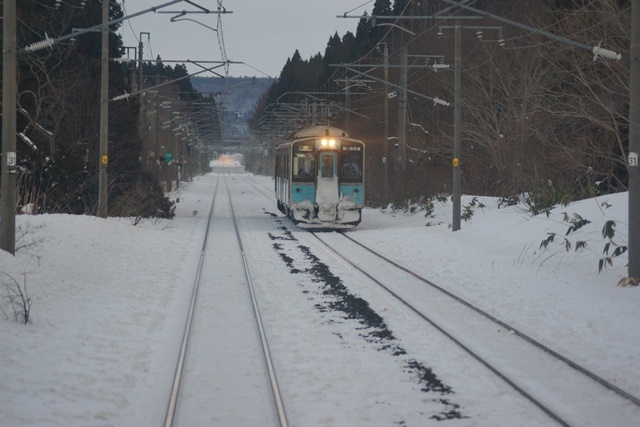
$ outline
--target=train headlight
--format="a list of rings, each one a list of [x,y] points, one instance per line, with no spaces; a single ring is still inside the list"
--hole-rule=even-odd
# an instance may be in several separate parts
[[[335,139],[329,139],[323,138],[321,141],[321,145],[324,147],[334,147],[336,146],[336,142]]]

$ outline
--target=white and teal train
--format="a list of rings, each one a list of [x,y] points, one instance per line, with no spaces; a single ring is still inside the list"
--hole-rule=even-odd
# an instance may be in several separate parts
[[[279,210],[290,218],[294,223],[303,228],[318,230],[335,230],[352,228],[360,223],[365,198],[364,165],[365,144],[361,141],[351,138],[343,130],[330,126],[317,125],[298,131],[290,142],[279,144],[276,149],[275,193]]]

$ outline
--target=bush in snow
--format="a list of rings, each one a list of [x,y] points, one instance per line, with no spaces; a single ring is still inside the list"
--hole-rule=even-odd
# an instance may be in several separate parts
[[[24,324],[28,324],[30,320],[31,298],[27,290],[26,274],[24,274],[22,283],[19,282],[14,278],[5,272],[0,280],[2,285],[4,288],[4,293],[1,300],[0,309],[3,313],[5,318],[9,318],[12,313],[14,320]],[[5,308],[5,307],[11,312],[9,314]]]

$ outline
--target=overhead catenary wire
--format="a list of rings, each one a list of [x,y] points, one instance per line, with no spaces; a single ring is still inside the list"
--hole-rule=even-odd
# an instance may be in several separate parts
[[[553,35],[555,40],[567,40],[569,44],[590,50],[594,55],[594,60],[598,57],[605,57],[619,60],[621,56],[611,51],[598,46],[590,46],[583,43],[576,42],[566,37]],[[445,1],[451,5],[438,13],[439,16],[446,12],[451,12],[451,16],[442,16],[442,18],[453,18],[464,9],[461,8],[462,3],[449,0]],[[433,29],[438,24],[434,24],[417,35],[406,43],[410,43],[414,40],[422,36]],[[496,40],[502,44],[507,43],[511,40],[515,40],[520,37],[530,36],[532,31],[529,31],[527,34],[513,38]],[[372,53],[374,53],[375,48],[372,49],[354,63],[363,62],[366,58],[370,58]],[[516,27],[528,30],[534,30],[534,28],[515,23],[514,21],[506,20],[510,23],[513,21]],[[469,2],[464,5],[466,9],[473,9],[474,13],[479,10],[471,7],[474,2]],[[380,42],[383,43],[390,35],[391,29],[381,38]],[[536,32],[543,35],[548,35],[553,34],[542,29]],[[506,46],[502,49],[517,49],[520,47]],[[390,52],[390,56],[396,55],[400,48],[397,48],[397,50]],[[415,81],[408,80],[408,87],[415,83]],[[465,58],[470,56],[473,52],[465,52]],[[403,13],[412,1],[409,1],[401,13]],[[373,63],[371,65],[382,67],[381,63]],[[402,18],[400,16],[393,21],[396,23]],[[480,11],[480,15],[484,16],[487,13]],[[587,31],[583,27],[580,32]],[[491,14],[491,19],[495,16]],[[488,39],[484,42],[490,42]],[[478,43],[475,47],[479,47]],[[580,34],[578,32],[573,34]],[[433,18],[437,20],[439,18]],[[409,19],[409,17],[404,18]]]
[[[535,33],[578,48],[589,50],[594,54],[594,61],[598,56],[608,59],[613,59],[620,60],[623,55],[601,47],[600,45],[592,46],[561,36],[530,26],[481,10],[453,0],[441,0],[450,5],[456,6],[488,18],[525,30]]]
[[[71,39],[83,34],[95,31],[96,30],[101,30],[104,25],[110,26],[150,12],[154,12],[162,8],[184,1],[185,0],[173,0],[166,3],[125,16],[112,20],[105,24],[100,24],[84,29],[78,30],[64,36],[53,38],[46,36],[44,40],[37,42],[31,44],[22,49],[19,49],[18,52],[29,52],[38,50],[46,47],[50,47],[55,43],[62,41]]]
[[[353,63],[367,63],[373,67],[382,67],[382,61],[379,57],[376,62],[370,60],[376,56],[376,45]],[[436,13],[442,15],[448,12],[448,16],[442,16],[442,19],[452,19],[465,11],[457,6],[459,2],[451,2],[449,6]],[[327,90],[333,84],[332,80],[351,74],[351,70],[338,68],[332,74],[330,79],[326,81],[320,86],[320,90]],[[495,42],[501,44],[517,38],[505,39],[499,39],[494,41],[488,40],[481,40],[473,46],[471,51],[466,50],[463,57],[470,58],[483,44]],[[408,81],[407,87],[414,85],[426,77],[426,75],[421,75],[419,70],[410,74]],[[412,43],[418,38],[422,37],[434,28],[441,19],[434,17],[435,24],[425,29],[406,43]],[[390,38],[393,29],[391,28],[380,38],[380,43],[385,43]],[[400,12],[402,16],[407,11],[409,6],[416,3],[411,0],[405,4],[404,9]],[[590,47],[591,52],[595,51],[596,56],[606,54],[606,51]],[[415,18],[417,17],[388,17],[396,23],[403,19]],[[466,68],[465,72],[483,65],[474,63],[471,67]],[[490,57],[492,58],[500,54],[500,51],[489,52]],[[399,48],[390,52],[390,57],[397,53]],[[472,1],[465,4],[470,7],[476,2]],[[336,16],[343,19],[350,12],[345,12],[343,16]],[[351,10],[353,11],[371,2],[367,2],[362,5]],[[530,32],[518,37],[532,36]],[[366,19],[369,17],[364,16],[360,19]],[[509,48],[517,48],[510,45]],[[485,63],[491,60],[486,59]]]

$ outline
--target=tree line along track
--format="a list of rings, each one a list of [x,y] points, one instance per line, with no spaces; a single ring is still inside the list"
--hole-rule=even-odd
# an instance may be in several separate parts
[[[344,233],[313,234],[314,237],[344,261],[381,287],[422,319],[430,324],[554,420],[561,425],[570,425],[571,411],[566,409],[575,405],[598,406],[586,399],[587,390],[597,389],[602,397],[599,403],[610,411],[609,416],[618,416],[620,411],[626,412],[629,417],[640,415],[640,399],[615,385],[515,328],[412,271]],[[538,375],[526,370],[514,381],[501,371],[513,372],[516,365],[505,368],[503,359],[492,357],[492,352],[500,352],[501,357],[508,353],[511,346],[521,347],[522,359],[533,358],[536,364],[542,357],[549,368]],[[420,288],[420,293],[429,292],[431,299],[448,300],[447,309],[430,306],[415,300],[408,294],[403,295],[410,279],[414,284],[415,290]],[[387,267],[403,274],[406,279],[401,279],[403,286],[397,286],[398,280],[390,281],[387,273],[371,273],[372,265],[379,264],[382,259]],[[537,389],[544,383],[567,405],[560,409],[546,396],[537,396],[525,390]],[[443,319],[460,316],[463,310],[472,314],[474,320],[465,322],[465,330],[450,330],[452,325]],[[475,349],[486,347],[480,340],[483,335],[491,342],[491,350],[483,354]],[[571,381],[568,386],[561,385],[561,375]],[[482,332],[482,328],[497,330],[500,334]],[[526,366],[533,363],[523,360],[516,362]],[[514,344],[514,336],[520,340],[520,344]],[[574,395],[565,396],[566,388]],[[545,376],[557,376],[557,378],[542,379]],[[554,389],[564,387],[562,394]],[[529,373],[536,378],[523,378]],[[444,328],[440,323],[448,323]],[[604,421],[608,415],[602,414]],[[494,346],[495,341],[502,343]],[[366,255],[357,255],[358,251]],[[384,277],[379,279],[373,276]]]
[[[233,408],[227,416],[251,416],[250,421],[235,418],[235,422],[269,422],[276,416],[275,425],[288,426],[286,414],[278,385],[260,312],[234,211],[227,175],[218,174],[193,287],[169,400],[166,407],[165,427],[197,423],[216,418],[220,422],[220,414],[197,414],[222,404],[221,399],[227,399],[234,402],[252,400],[246,398],[247,390],[264,389],[264,395],[269,394],[259,406],[252,402],[252,408],[245,410]],[[224,331],[225,316],[237,316],[243,333]],[[253,383],[245,386],[233,375],[249,377]],[[262,354],[263,364],[257,364],[253,359],[257,353]],[[223,190],[219,188],[222,180],[229,200],[224,200]],[[225,246],[208,242],[225,240]],[[245,289],[239,296],[237,289],[243,285]],[[263,412],[258,415],[247,415],[251,412]],[[250,294],[250,304],[246,303]],[[215,368],[220,363],[221,369]]]

